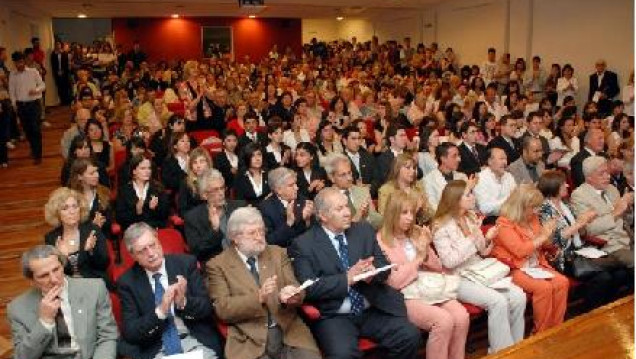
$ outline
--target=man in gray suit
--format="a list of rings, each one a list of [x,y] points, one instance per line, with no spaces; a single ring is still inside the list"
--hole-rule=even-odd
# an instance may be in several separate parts
[[[377,230],[380,226],[382,221],[382,217],[376,210],[369,191],[368,187],[358,186],[353,184],[353,177],[351,163],[348,157],[342,154],[336,153],[332,153],[327,158],[325,165],[325,169],[334,187],[338,189],[348,197],[348,204],[351,211],[353,222],[358,222],[362,220],[366,220]]]
[[[545,166],[542,160],[543,152],[542,142],[537,138],[529,136],[523,137],[522,156],[508,166],[508,172],[510,172],[514,178],[517,184],[530,183],[528,184],[536,183],[545,169]]]
[[[8,307],[8,318],[11,325],[15,359],[33,358],[52,359],[114,359],[116,355],[116,346],[118,335],[116,324],[112,314],[110,300],[103,280],[66,277],[64,273],[65,258],[55,247],[48,245],[40,245],[25,252],[22,257],[22,267],[24,276],[32,282],[32,288],[13,300]]]

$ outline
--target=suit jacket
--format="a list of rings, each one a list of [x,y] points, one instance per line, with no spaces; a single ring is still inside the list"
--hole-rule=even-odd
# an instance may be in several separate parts
[[[298,315],[295,307],[282,305],[278,302],[276,294],[271,296],[265,306],[260,303],[257,294],[259,287],[234,247],[228,248],[207,263],[208,285],[210,296],[214,301],[214,306],[217,316],[229,325],[225,349],[226,357],[236,359],[255,359],[263,355],[265,351],[268,332],[267,325],[267,310],[269,310],[271,317],[281,328],[283,335],[283,343],[288,346],[306,349],[318,352],[316,344],[308,328]],[[288,285],[299,286],[284,248],[268,245],[264,251],[258,257],[258,272],[262,281],[274,275],[278,278],[278,288],[282,288]]]
[[[198,193],[192,191],[186,180],[185,180],[180,183],[177,199],[177,208],[179,215],[183,217],[188,211],[201,204],[206,202],[200,197]]]
[[[257,196],[251,182],[248,177],[246,169],[244,172],[238,174],[235,178],[234,183],[234,187],[236,199],[242,200],[246,201],[249,205],[256,206],[270,193],[270,189],[268,183],[267,176],[267,172],[262,172],[262,191],[261,195]]]
[[[170,206],[168,196],[155,185],[151,181],[141,215],[137,214],[136,209],[136,204],[139,199],[133,187],[132,182],[129,182],[121,188],[118,193],[117,200],[116,217],[118,222],[124,230],[133,223],[140,222],[145,222],[155,228],[164,228],[169,214]],[[154,210],[150,210],[149,203],[153,195],[159,198],[158,205]]]
[[[500,135],[492,139],[488,144],[487,148],[500,148],[504,150],[507,156],[508,164],[510,164],[517,160],[520,156],[519,144],[517,140],[513,138],[512,141],[515,146],[511,146],[509,142]]]
[[[275,245],[285,248],[289,246],[292,239],[302,234],[308,227],[306,223],[302,218],[302,212],[305,205],[305,198],[299,195],[294,204],[294,222],[292,226],[288,226],[287,221],[286,209],[278,196],[273,194],[260,203],[259,208],[263,217],[267,231],[266,237],[268,244]]]
[[[498,259],[512,268],[510,269],[518,269],[523,267],[533,253],[537,252],[537,257],[539,265],[546,268],[552,268],[545,257],[544,251],[536,249],[533,242],[534,238],[532,235],[537,235],[541,232],[542,228],[538,215],[535,215],[530,218],[526,218],[526,220],[533,230],[529,231],[523,228],[518,224],[504,217],[499,217],[496,223],[500,228],[498,234],[493,241],[494,245],[490,255]]]
[[[524,162],[523,158],[519,158],[519,159],[509,165],[507,169],[509,173],[511,173],[515,180],[516,184],[529,183],[534,183],[525,162]],[[539,162],[536,166],[538,177],[540,177],[545,170],[545,166],[543,162]]]
[[[308,199],[312,199],[316,196],[317,192],[316,190],[309,191],[310,182],[308,182],[302,170],[296,169],[297,178],[298,194]],[[325,171],[322,167],[316,167],[312,169],[310,177],[310,181],[318,180],[319,179],[324,181],[327,186],[329,182],[327,175]]]
[[[478,153],[477,158],[464,142],[458,147],[461,159],[459,166],[458,171],[463,173],[469,176],[480,172],[482,166],[486,164],[486,148],[479,144],[475,144],[474,146]]]
[[[573,187],[576,188],[585,182],[585,178],[583,172],[583,161],[592,155],[583,147],[577,154],[573,156],[570,162],[570,166],[572,179]]]
[[[323,316],[330,316],[336,314],[343,301],[348,295],[347,270],[343,267],[336,250],[321,225],[315,224],[306,232],[292,241],[292,245],[288,249],[288,254],[292,260],[297,279],[303,283],[306,279],[321,279],[307,289],[305,300],[318,308]],[[371,306],[387,314],[400,317],[406,317],[406,310],[403,295],[385,283],[388,277],[388,271],[377,274],[369,283],[362,281],[352,285],[356,290],[365,297]],[[348,244],[349,262],[351,266],[363,258],[374,257],[373,265],[377,268],[385,266],[388,262],[376,241],[374,229],[366,222],[353,223],[344,233]]]
[[[209,219],[209,212],[207,202],[197,206],[186,213],[184,217],[184,222],[185,236],[191,253],[196,256],[201,263],[205,263],[211,258],[222,252],[225,246],[224,240],[227,234],[222,232],[221,228],[218,230],[213,230]],[[226,203],[224,216],[226,223],[229,217],[235,209],[246,205],[245,201],[236,201],[230,200]]]
[[[257,139],[256,141],[252,141],[246,134],[243,135],[238,138],[238,152],[243,149],[246,145],[252,142],[254,142],[259,145],[263,151],[263,153],[265,153],[264,149],[266,146],[268,141],[267,136],[262,133],[258,132],[256,132]]]
[[[367,201],[369,202],[369,208],[367,216],[365,220],[371,224],[376,230],[380,228],[383,218],[376,209],[369,190],[367,187],[356,186],[354,185],[349,188],[349,196],[353,205],[354,210],[351,215],[354,216],[360,209],[363,204]]]
[[[167,157],[162,166],[161,170],[161,174],[162,182],[166,188],[175,192],[179,189],[180,183],[184,181],[187,175],[187,173],[180,167],[178,162],[176,158],[172,155]]]
[[[234,175],[231,171],[232,167],[226,153],[223,151],[216,155],[213,159],[214,168],[218,169],[224,177],[226,188],[233,188],[234,179]]]
[[[265,148],[264,159],[266,166],[268,170],[283,166],[288,166],[291,159],[291,151],[290,147],[284,144],[281,144],[281,162],[277,162],[276,158],[272,152],[268,152]],[[283,163],[284,156],[286,152],[289,152],[289,158],[287,163]]]
[[[107,285],[111,287],[110,279],[107,277],[106,271],[110,262],[107,248],[106,239],[100,229],[91,222],[85,222],[79,225],[79,235],[78,270],[82,278],[98,278],[104,280]],[[56,246],[57,240],[62,234],[62,228],[58,227],[45,234],[45,244]],[[95,231],[96,243],[92,253],[84,250],[85,244],[89,236],[92,231]],[[73,275],[71,264],[67,262],[67,264],[64,269],[67,275]]]
[[[132,357],[142,359],[153,359],[162,347],[162,334],[167,321],[159,319],[155,312],[154,294],[146,271],[136,262],[118,281],[118,290],[121,301],[122,315],[122,339],[138,353]],[[212,305],[206,289],[203,277],[197,268],[197,262],[194,257],[187,255],[165,255],[164,261],[169,284],[175,283],[177,274],[183,276],[187,281],[186,305],[182,311],[174,307],[174,315],[182,319],[190,334],[205,346],[214,350],[217,355],[222,355],[222,350],[219,338],[214,326]]]
[[[52,73],[54,77],[67,77],[70,75],[69,56],[69,52],[61,52],[60,58],[58,58],[58,54],[56,52],[52,52],[50,56],[51,68]],[[60,75],[57,70],[61,68],[62,73]]]
[[[364,149],[360,147],[359,154],[360,172],[356,167],[348,152],[344,150],[344,153],[350,160],[354,181],[357,182],[360,178],[365,185],[370,185],[370,192],[373,198],[377,198],[377,192],[380,186],[380,182],[378,172],[378,167],[375,158]]]
[[[115,359],[118,334],[116,324],[112,314],[110,299],[102,280],[97,279],[77,278],[67,277],[69,300],[72,312],[73,334],[75,340],[79,347],[82,358],[92,358]],[[11,301],[7,309],[7,316],[11,327],[15,358],[74,359],[76,354],[65,355],[57,346],[56,332],[54,327],[52,331],[47,330],[40,322],[38,308],[43,294],[38,290],[32,288]]]
[[[613,204],[620,198],[618,191],[614,186],[610,185],[604,191],[609,200],[607,202],[589,183],[584,183],[572,192],[570,199],[573,210],[577,216],[591,209],[597,212],[597,217],[585,227],[588,234],[602,238],[608,242],[602,249],[608,252],[613,252],[620,249],[629,248],[630,238],[624,228],[622,218],[614,218],[612,212],[614,208]]]
[[[589,88],[588,101],[592,101],[593,98],[596,91],[599,91],[605,94],[608,100],[613,99],[619,93],[620,89],[618,83],[618,79],[616,73],[606,70],[600,85],[600,87],[598,83],[598,75],[596,72],[589,76]]]

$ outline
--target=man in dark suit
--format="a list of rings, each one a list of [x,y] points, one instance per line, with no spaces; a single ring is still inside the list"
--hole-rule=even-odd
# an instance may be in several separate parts
[[[488,144],[488,148],[500,148],[505,151],[509,164],[515,161],[520,157],[519,144],[514,135],[517,129],[517,120],[507,115],[503,115],[500,120],[500,135],[492,139]]]
[[[229,247],[229,242],[226,231],[228,218],[235,209],[246,205],[245,201],[233,200],[226,200],[225,189],[226,188],[223,176],[217,169],[210,169],[197,180],[197,190],[200,195],[206,202],[197,206],[186,213],[184,217],[184,222],[185,236],[191,253],[196,256],[199,262],[204,263],[221,252],[225,248]]]
[[[377,198],[377,192],[380,185],[379,183],[376,162],[373,156],[360,146],[364,140],[361,136],[359,128],[353,125],[346,128],[342,135],[342,139],[345,155],[350,159],[354,182],[358,185],[368,186],[373,198]]]
[[[573,190],[585,182],[585,177],[583,173],[583,161],[590,156],[604,156],[603,152],[605,143],[603,130],[594,128],[590,128],[585,134],[583,148],[571,159],[570,164],[573,186]]]
[[[607,65],[604,59],[599,59],[595,64],[596,72],[589,76],[589,88],[588,101],[597,102],[599,112],[606,116],[610,114],[612,105],[612,99],[619,94],[620,90],[616,73],[606,70]]]
[[[50,58],[51,62],[51,66],[58,95],[61,105],[70,105],[72,101],[72,89],[70,75],[70,63],[69,54],[63,50],[61,41],[55,41],[55,46]]]
[[[478,131],[477,124],[470,122],[465,122],[460,126],[460,131],[462,138],[462,142],[458,147],[461,159],[458,170],[464,173],[468,176],[481,172],[481,167],[485,164],[486,148],[476,142],[476,136]]]
[[[403,295],[386,284],[389,272],[385,271],[362,280],[357,275],[386,266],[388,262],[379,247],[374,229],[364,221],[352,224],[351,215],[346,196],[334,188],[325,188],[316,196],[315,205],[319,222],[313,226],[304,234],[294,240],[288,249],[288,253],[292,260],[297,279],[302,282],[308,279],[320,279],[307,289],[305,301],[317,307],[321,313],[321,318],[312,324],[313,334],[326,358],[361,358],[357,343],[358,336],[370,337],[388,351],[388,358],[403,359],[415,358],[421,339],[420,331],[407,320]]]
[[[245,133],[238,138],[238,147],[239,151],[245,147],[249,143],[255,143],[260,146],[263,150],[267,144],[268,139],[266,135],[257,131],[258,125],[258,119],[255,114],[251,113],[245,114],[244,123]]]
[[[388,127],[386,134],[386,138],[388,139],[390,145],[388,149],[381,153],[377,159],[378,183],[383,185],[391,171],[395,157],[399,154],[403,153],[407,147],[408,143],[408,139],[405,127],[397,124],[393,124]],[[419,180],[424,175],[418,165],[417,167],[417,177]]]
[[[543,152],[543,160],[547,168],[553,167],[563,155],[563,152],[554,152],[550,151],[549,142],[545,137],[540,135],[540,132],[543,127],[544,120],[543,119],[543,111],[534,111],[529,114],[526,121],[527,125],[526,132],[522,135],[522,139],[529,136],[540,140]]]
[[[289,246],[292,239],[303,233],[309,226],[311,222],[311,216],[313,212],[313,202],[298,195],[297,177],[295,172],[285,167],[280,167],[273,170],[268,173],[268,181],[273,194],[261,202],[259,208],[262,214],[267,231],[266,238],[268,244],[275,245],[285,248]]]
[[[124,234],[124,241],[128,250],[136,262],[119,280],[118,290],[121,301],[123,323],[122,338],[130,352],[122,352],[121,355],[142,359],[154,359],[159,353],[164,356],[200,350],[204,359],[214,359],[222,356],[222,346],[214,327],[213,308],[195,258],[187,255],[164,255],[155,230],[143,222],[138,222],[129,227]]]

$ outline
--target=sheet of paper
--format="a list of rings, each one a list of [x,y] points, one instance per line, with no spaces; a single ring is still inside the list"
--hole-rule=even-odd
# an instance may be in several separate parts
[[[172,355],[168,356],[164,356],[163,358],[168,359],[203,359],[203,352],[200,350],[196,350],[186,353]]]
[[[376,268],[375,270],[370,271],[354,276],[354,282],[360,281],[376,275],[376,274],[389,270],[395,266],[395,264],[390,264],[380,268]]]
[[[554,275],[548,271],[545,270],[540,268],[521,268],[521,270],[529,276],[535,279],[550,279],[554,277]]]
[[[585,247],[575,251],[575,253],[579,254],[581,256],[591,259],[595,259],[600,258],[608,254],[604,251],[600,250],[593,247]]]
[[[301,284],[297,289],[295,293],[298,293],[309,287],[315,283],[320,279],[318,278],[317,278],[313,280],[312,279],[308,279]]]
[[[505,277],[500,280],[488,286],[491,288],[494,289],[509,289],[511,284],[512,284],[512,278],[510,277]]]
[[[592,101],[596,103],[600,100],[600,97],[602,93],[600,91],[596,91],[593,96]]]

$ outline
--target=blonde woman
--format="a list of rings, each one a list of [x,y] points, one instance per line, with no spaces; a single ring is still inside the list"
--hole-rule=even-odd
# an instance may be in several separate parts
[[[397,265],[392,271],[388,279],[388,284],[399,291],[417,280],[420,271],[444,272],[441,263],[431,246],[431,235],[428,228],[418,226],[415,221],[418,200],[414,196],[403,191],[396,191],[390,197],[386,208],[387,212],[384,218],[384,222],[377,236],[380,247],[391,263]],[[463,359],[465,355],[465,346],[469,325],[469,317],[464,307],[456,300],[449,300],[432,306],[421,299],[406,299],[407,316],[409,320],[419,328],[429,332],[426,348],[426,357],[441,359]]]
[[[433,242],[440,259],[445,269],[454,274],[459,274],[468,267],[482,261],[484,257],[490,255],[493,246],[492,241],[498,230],[496,226],[491,228],[485,236],[481,233],[480,222],[474,213],[475,199],[473,192],[474,182],[466,182],[462,180],[455,180],[448,183],[442,193],[441,200],[433,219]],[[488,313],[488,328],[489,352],[492,353],[506,348],[522,340],[524,333],[524,315],[526,304],[526,296],[520,288],[511,283],[505,290],[499,291],[461,277],[458,292],[458,300],[476,305],[486,309]]]
[[[417,212],[417,220],[418,224],[426,223],[431,217],[433,213],[427,199],[426,193],[420,181],[417,181],[417,164],[413,154],[409,153],[403,153],[396,156],[393,162],[392,168],[386,183],[381,186],[378,191],[378,213],[384,214],[390,195],[396,191],[401,190],[411,194],[418,200]]]
[[[187,175],[185,181],[181,181],[178,194],[178,211],[181,216],[185,215],[186,212],[200,204],[206,202],[201,197],[197,190],[197,183],[199,178],[211,168],[213,168],[211,157],[206,149],[201,147],[197,147],[191,151],[188,158],[187,171]]]

